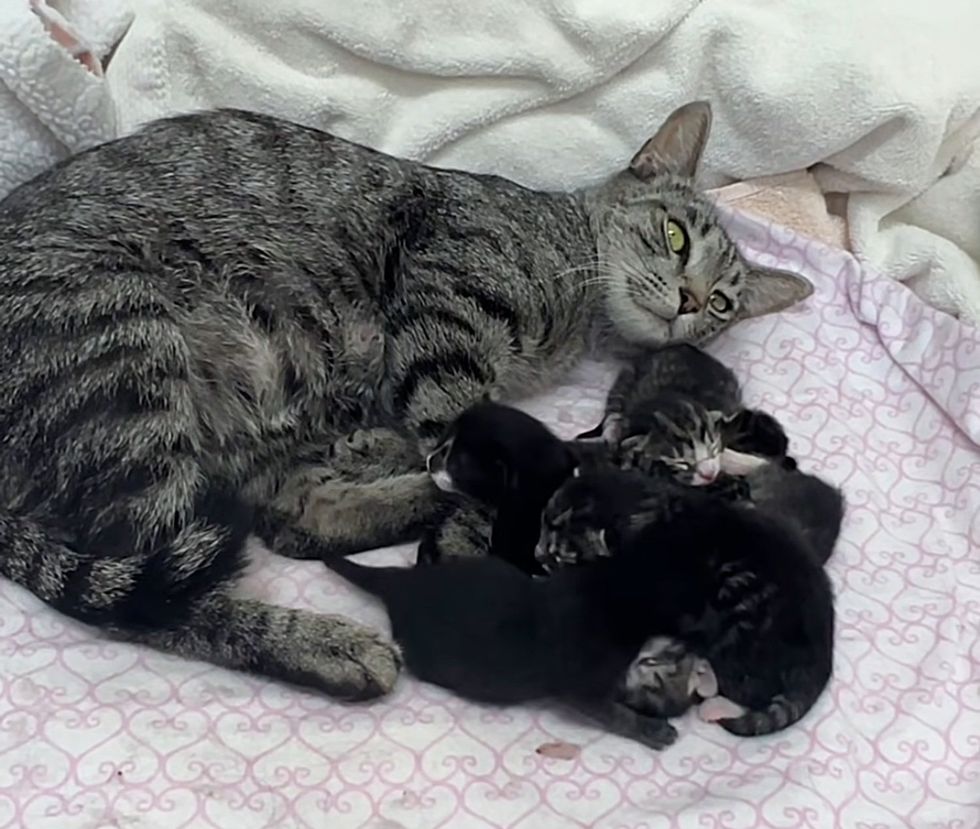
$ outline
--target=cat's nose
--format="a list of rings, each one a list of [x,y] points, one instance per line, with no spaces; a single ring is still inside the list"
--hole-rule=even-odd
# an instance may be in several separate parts
[[[695,313],[701,310],[704,303],[694,292],[687,288],[679,288],[679,294],[680,300],[678,314],[681,315]]]

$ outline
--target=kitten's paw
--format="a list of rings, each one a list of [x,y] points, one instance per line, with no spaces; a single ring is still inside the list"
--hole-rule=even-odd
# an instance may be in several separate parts
[[[306,654],[302,660],[301,669],[312,679],[313,683],[335,698],[351,701],[367,700],[389,693],[394,687],[403,664],[402,656],[397,646],[376,631],[345,618],[337,616],[320,616],[317,633],[309,638],[315,641],[302,642]]]
[[[653,717],[640,717],[638,721],[638,728],[635,738],[648,747],[658,751],[667,748],[675,742],[678,736],[677,729],[664,719]]]
[[[619,446],[618,454],[620,468],[624,470],[635,470],[646,474],[650,473],[654,465],[659,459],[651,456],[648,451],[649,437],[645,435],[634,435],[623,441]]]
[[[698,707],[698,715],[703,721],[713,723],[721,720],[732,719],[742,716],[746,712],[745,708],[722,696],[714,696],[703,701]]]
[[[602,425],[601,434],[603,439],[607,445],[613,448],[618,447],[623,438],[625,430],[626,421],[624,416],[617,414],[610,414],[605,419]]]

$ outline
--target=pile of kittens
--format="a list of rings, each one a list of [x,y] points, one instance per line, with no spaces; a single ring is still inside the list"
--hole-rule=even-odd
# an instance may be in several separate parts
[[[517,410],[486,401],[468,410],[454,422],[426,462],[433,480],[446,493],[443,511],[421,541],[415,568],[370,568],[336,557],[327,566],[384,601],[408,669],[419,678],[480,702],[510,704],[554,697],[609,731],[661,750],[678,737],[669,721],[696,705],[699,716],[741,736],[772,733],[798,721],[821,695],[832,673],[834,599],[824,566],[838,540],[844,502],[838,489],[796,467],[783,429],[771,415],[744,407],[734,373],[691,344],[674,344],[640,357],[615,380],[601,425],[572,442],[561,441],[540,422]]]

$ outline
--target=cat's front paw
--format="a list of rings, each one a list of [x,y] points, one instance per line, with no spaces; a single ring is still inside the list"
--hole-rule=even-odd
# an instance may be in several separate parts
[[[672,745],[678,739],[678,731],[667,720],[655,717],[639,717],[635,739],[650,748],[660,751]]]
[[[618,450],[619,465],[622,470],[634,470],[647,474],[651,473],[655,465],[659,462],[659,458],[652,455],[649,450],[650,441],[648,435],[634,435],[623,441]]]

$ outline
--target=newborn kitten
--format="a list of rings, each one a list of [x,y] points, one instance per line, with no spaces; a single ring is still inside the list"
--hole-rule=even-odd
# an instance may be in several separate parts
[[[484,402],[469,408],[452,422],[427,460],[427,468],[437,486],[446,492],[461,494],[489,509],[477,510],[476,526],[483,525],[491,514],[493,521],[489,552],[511,563],[528,573],[541,572],[534,555],[543,507],[560,484],[571,475],[579,460],[570,446],[554,435],[543,423],[518,409],[491,402]],[[431,561],[438,559],[438,545],[433,544],[431,532],[420,546],[420,560]],[[460,510],[450,506],[441,511],[439,527]]]
[[[747,474],[743,479],[748,491],[748,500],[759,510],[787,521],[796,528],[819,564],[824,565],[831,556],[839,536],[845,508],[841,490],[829,484],[817,476],[805,473],[797,469],[788,469],[776,463],[769,463]]]
[[[706,700],[716,697],[718,691],[717,680],[709,663],[696,655],[680,641],[669,637],[657,636],[647,641],[623,677],[620,688],[624,703],[635,711],[652,716],[667,718],[678,717],[687,711],[696,700]]]
[[[619,375],[608,396],[603,422],[579,438],[600,436],[612,446],[622,468],[636,468],[648,473],[666,469],[684,483],[701,486],[714,482],[722,472],[739,476],[765,463],[768,458],[785,458],[788,442],[776,419],[760,411],[744,408],[739,385],[732,371],[702,350],[687,343],[665,345],[632,361]]]
[[[552,570],[585,561],[630,561],[615,573],[630,573],[633,580],[616,585],[624,608],[634,605],[636,593],[645,596],[645,611],[632,618],[635,624],[658,635],[675,638],[707,661],[715,673],[722,699],[707,700],[700,712],[704,718],[718,721],[727,731],[743,735],[764,734],[784,728],[807,713],[830,679],[833,644],[833,599],[829,581],[818,559],[793,525],[763,510],[710,497],[699,491],[626,471],[587,474],[566,482],[550,500],[543,517],[538,555]]]
[[[608,730],[659,750],[673,742],[677,732],[661,715],[647,716],[629,707],[641,662],[643,648],[655,632],[657,618],[643,619],[647,598],[641,590],[621,598],[617,587],[634,576],[610,572],[617,567],[633,569],[630,557],[609,559],[594,567],[566,569],[547,579],[531,579],[515,567],[495,557],[452,559],[434,567],[365,567],[340,557],[328,557],[324,563],[356,586],[378,597],[385,605],[407,668],[419,679],[445,687],[463,697],[480,702],[507,705],[554,697],[601,723]],[[640,571],[637,576],[657,578],[655,574]]]

